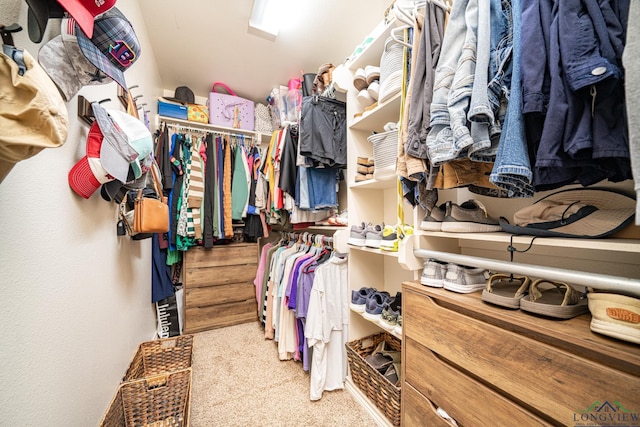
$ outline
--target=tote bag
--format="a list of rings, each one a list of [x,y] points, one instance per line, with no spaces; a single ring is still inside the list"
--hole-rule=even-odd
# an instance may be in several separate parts
[[[254,120],[255,106],[253,101],[239,97],[226,84],[219,82],[215,82],[212,87],[212,90],[209,97],[209,124],[225,127],[254,131]],[[229,93],[227,94],[217,92],[217,87],[221,87]]]

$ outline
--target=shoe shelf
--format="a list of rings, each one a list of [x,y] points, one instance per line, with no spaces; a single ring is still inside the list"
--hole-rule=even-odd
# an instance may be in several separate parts
[[[348,245],[349,249],[352,250],[356,250],[370,253],[377,254],[390,257],[396,258],[400,257],[398,252],[388,251],[383,250],[374,248],[364,247],[352,245]]]
[[[352,309],[350,309],[352,312],[360,316],[364,319],[391,334],[397,338],[401,340],[402,340],[402,334],[398,334],[394,329],[388,329],[383,326],[378,322],[374,320],[372,320],[368,318],[362,313]]]
[[[401,101],[401,94],[399,91],[398,93],[383,103],[372,109],[363,113],[361,116],[355,117],[349,126],[350,129],[355,130],[373,131],[380,132],[384,131],[384,125],[390,122],[398,122],[399,118],[399,113]]]
[[[596,249],[600,251],[611,251],[640,254],[640,239],[580,239],[564,238],[538,237],[532,242],[533,246],[541,246],[562,248],[585,249]],[[493,242],[510,244],[529,245],[532,241],[533,236],[512,236],[511,234],[502,232],[480,233],[463,233],[433,232],[416,229],[414,235],[421,236],[454,239]]]
[[[348,185],[350,189],[361,189],[382,190],[394,188],[396,184],[396,178],[398,178],[394,175],[383,179],[372,179],[358,182],[354,182]]]

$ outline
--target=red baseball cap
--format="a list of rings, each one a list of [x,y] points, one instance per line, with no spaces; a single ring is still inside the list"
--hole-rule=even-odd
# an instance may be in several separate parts
[[[57,0],[64,8],[75,20],[82,30],[87,35],[88,39],[93,37],[94,18],[98,15],[104,13],[110,9],[115,5],[116,0]]]
[[[103,139],[103,135],[100,130],[98,123],[94,121],[89,131],[86,144],[86,155],[75,164],[69,172],[68,179],[70,187],[79,195],[87,199],[104,183],[109,182],[115,179],[104,170],[100,160],[100,152]]]

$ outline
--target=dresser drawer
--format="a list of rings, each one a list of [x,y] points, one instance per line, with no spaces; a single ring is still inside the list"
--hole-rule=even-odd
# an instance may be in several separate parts
[[[404,348],[406,360],[412,361],[405,366],[405,381],[436,405],[443,408],[450,416],[463,425],[470,426],[529,426],[550,425],[475,379],[465,374],[439,358],[432,351],[409,338],[405,338]]]
[[[250,264],[223,266],[211,266],[195,268],[187,266],[184,273],[186,285],[191,288],[195,287],[206,286],[222,285],[234,283],[252,283],[255,278],[257,269],[257,263]]]
[[[253,300],[203,307],[185,307],[185,318],[184,333],[193,333],[215,328],[224,327],[257,320],[257,304],[254,297]]]
[[[214,246],[213,248],[193,247],[186,251],[184,255],[185,265],[191,268],[237,265],[256,263],[259,255],[258,248],[256,243],[233,243],[233,244]]]
[[[185,305],[187,308],[194,307],[202,307],[212,305],[217,305],[250,300],[255,300],[255,289],[253,283],[232,283],[234,284],[202,287],[189,287],[185,289]]]
[[[640,378],[582,358],[577,355],[513,332],[505,330],[440,305],[434,298],[407,291],[403,296],[403,324],[408,345],[412,339],[431,351],[426,355],[414,350],[414,357],[424,358],[430,354],[430,363],[443,359],[467,372],[481,382],[510,398],[520,401],[538,415],[561,424],[575,423],[573,418],[596,402],[620,400],[626,408],[640,408]],[[442,385],[450,388],[455,387],[455,379],[450,382],[444,381]],[[424,393],[429,398],[427,389]]]
[[[408,427],[421,427],[425,426],[436,427],[449,427],[453,425],[439,416],[432,402],[431,402],[409,384],[404,384],[402,392],[403,408],[401,421],[403,426]]]

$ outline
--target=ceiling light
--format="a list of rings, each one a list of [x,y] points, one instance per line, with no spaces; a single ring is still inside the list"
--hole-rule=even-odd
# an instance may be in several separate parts
[[[284,21],[284,13],[286,5],[286,0],[254,0],[252,11],[249,21],[249,29],[257,30],[257,34],[264,33],[271,38],[275,38],[278,34],[280,29],[280,23]]]

